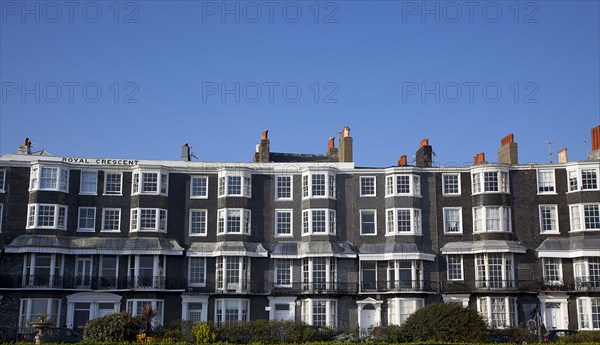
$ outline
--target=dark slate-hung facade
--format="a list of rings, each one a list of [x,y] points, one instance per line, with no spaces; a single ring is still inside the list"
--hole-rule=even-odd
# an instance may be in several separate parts
[[[396,166],[383,168],[357,168],[352,160],[352,139],[345,127],[338,149],[331,138],[326,155],[273,153],[265,130],[252,163],[207,163],[190,161],[189,148],[184,146],[181,161],[153,161],[55,157],[31,153],[27,140],[16,155],[0,156],[0,323],[8,335],[26,329],[39,312],[48,313],[57,325],[80,330],[88,320],[123,310],[136,315],[148,304],[158,310],[160,325],[178,319],[223,322],[259,319],[297,320],[315,325],[360,331],[365,336],[378,324],[400,324],[415,311],[431,303],[456,302],[478,310],[493,328],[521,325],[539,316],[546,328],[600,329],[600,126],[592,129],[592,152],[588,160],[568,162],[563,150],[558,164],[518,164],[517,147],[511,135],[503,139],[497,163],[490,163],[479,153],[470,167],[439,167],[432,164],[433,151],[427,140],[422,141],[413,167],[403,155]]]

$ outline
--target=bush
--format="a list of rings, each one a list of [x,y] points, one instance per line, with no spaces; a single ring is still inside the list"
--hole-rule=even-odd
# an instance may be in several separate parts
[[[372,334],[372,339],[378,342],[397,343],[402,343],[411,342],[412,338],[405,332],[401,326],[395,325],[390,325],[386,326],[379,326],[374,328]]]
[[[103,317],[88,321],[84,329],[83,337],[85,341],[98,342],[109,342],[132,341],[136,341],[136,336],[141,326],[141,319],[132,316],[126,312],[119,312],[121,313],[109,314]]]
[[[218,337],[218,333],[216,332],[212,323],[201,323],[192,327],[192,331],[195,338],[196,344],[204,344],[213,343],[217,341]]]
[[[414,341],[462,342],[484,342],[488,340],[489,332],[486,322],[482,318],[475,310],[463,307],[459,304],[455,303],[450,303],[446,304],[433,304],[417,311],[410,316],[405,322],[402,327],[402,333]]]
[[[499,329],[495,329],[491,331],[490,341],[495,342],[509,343],[520,344],[532,342],[534,340],[531,332],[527,329],[523,327],[511,327],[513,328]]]
[[[167,325],[162,328],[163,336],[164,338],[171,339],[176,342],[195,342],[195,338],[194,334],[192,330],[193,326],[193,322],[188,320],[179,320],[181,319],[172,321],[169,325]]]
[[[242,321],[233,323],[221,324],[218,329],[220,341],[231,343],[284,343],[297,342],[320,341],[328,341],[332,339],[335,334],[333,330],[325,327],[317,327],[304,324],[305,323],[290,321],[278,321],[257,320],[253,321]]]
[[[560,337],[558,342],[565,343],[600,343],[600,331],[579,331],[576,335]]]

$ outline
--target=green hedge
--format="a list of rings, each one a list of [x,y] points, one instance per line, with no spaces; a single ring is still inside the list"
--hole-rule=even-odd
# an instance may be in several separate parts
[[[441,345],[452,344],[454,343],[442,342],[426,342],[398,343],[391,343],[370,341],[366,341],[365,344],[374,345]],[[141,344],[143,343],[119,342],[91,342],[83,341],[77,344],[80,345],[128,345]],[[329,341],[320,341],[318,342],[290,343],[289,345],[327,345],[336,344],[335,342]],[[183,342],[157,342],[150,344],[157,345],[189,345],[189,343]],[[565,343],[560,342],[561,345],[598,345],[598,342]],[[455,344],[474,345],[488,345],[491,343],[457,343]],[[260,343],[251,343],[254,345],[274,345],[277,343]],[[18,345],[31,345],[31,343],[24,342],[20,342],[15,344]],[[215,345],[231,345],[231,343],[219,342]],[[1,342],[0,345],[16,345],[13,343]],[[493,343],[496,345],[512,345],[507,343]],[[61,344],[44,343],[48,345],[59,345]]]

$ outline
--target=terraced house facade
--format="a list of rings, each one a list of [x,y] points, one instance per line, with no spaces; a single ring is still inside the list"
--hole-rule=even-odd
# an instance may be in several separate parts
[[[538,317],[546,328],[600,329],[600,125],[592,130],[592,150],[588,160],[568,162],[562,150],[556,164],[518,164],[517,146],[511,134],[503,139],[496,163],[487,162],[482,154],[476,155],[473,166],[445,167],[433,166],[433,148],[423,139],[412,166],[403,155],[396,166],[381,168],[356,168],[352,158],[352,138],[346,126],[337,149],[330,138],[327,154],[290,154],[271,152],[266,130],[251,163],[211,163],[191,161],[189,148],[184,144],[180,161],[127,160],[55,157],[31,152],[27,141],[17,154],[0,156],[0,323],[8,334],[27,327],[40,311],[50,314],[57,325],[80,329],[87,321],[122,309],[136,315],[148,303],[159,311],[158,322],[164,324],[176,319],[223,322],[257,319],[300,320],[313,325],[360,330],[364,335],[380,324],[401,324],[411,313],[431,303],[456,302],[478,310],[493,328],[521,325]]]

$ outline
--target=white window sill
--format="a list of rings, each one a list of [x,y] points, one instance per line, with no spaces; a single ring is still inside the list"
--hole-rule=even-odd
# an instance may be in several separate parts
[[[540,232],[540,235],[560,235],[560,231],[547,231],[545,232]]]
[[[91,233],[95,232],[95,229],[77,229],[77,232],[84,232]]]
[[[192,237],[207,237],[207,233],[190,233],[189,236]]]
[[[121,193],[103,193],[102,196],[123,196],[123,194]]]

